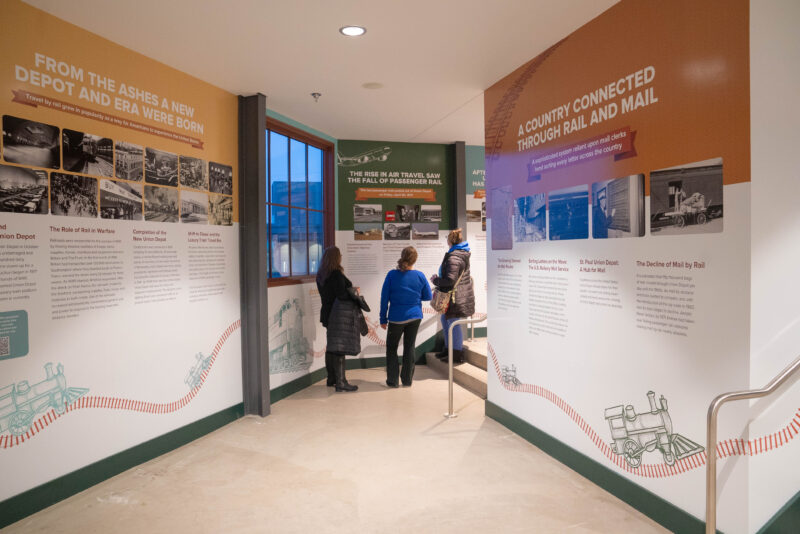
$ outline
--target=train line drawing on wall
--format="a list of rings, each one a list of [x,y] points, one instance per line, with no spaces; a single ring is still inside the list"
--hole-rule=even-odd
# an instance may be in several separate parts
[[[502,366],[501,371],[501,380],[504,384],[513,386],[517,386],[521,384],[519,380],[516,375],[517,370],[515,365],[512,364],[511,367],[506,366]]]
[[[210,368],[212,361],[212,356],[205,357],[202,352],[198,352],[195,356],[196,360],[195,364],[192,366],[183,382],[192,390],[200,386],[203,382],[203,373]]]
[[[637,468],[641,465],[643,453],[657,450],[661,452],[664,462],[671,467],[676,461],[704,451],[703,447],[689,439],[674,432],[666,398],[662,395],[660,399],[660,406],[657,406],[654,392],[650,390],[647,394],[651,411],[637,414],[632,405],[620,405],[605,409],[605,418],[608,422],[613,441],[610,447],[617,455],[621,455],[630,467]]]
[[[269,327],[270,336],[269,345],[269,357],[270,371],[274,373],[305,371],[309,369],[313,361],[308,341],[304,335],[303,326],[303,311],[298,298],[291,299],[287,298],[272,318]]]
[[[26,380],[11,384],[0,389],[0,434],[8,432],[13,436],[20,436],[26,433],[30,428],[36,415],[52,410],[59,415],[65,413],[67,406],[73,403],[85,395],[90,390],[83,388],[67,387],[62,364],[59,363],[54,374],[52,362],[44,365],[45,373],[45,379],[32,385]]]

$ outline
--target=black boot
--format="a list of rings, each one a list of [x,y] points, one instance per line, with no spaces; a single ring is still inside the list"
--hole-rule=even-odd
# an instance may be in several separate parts
[[[464,357],[463,350],[455,350],[454,348],[453,353],[453,364],[455,365],[459,365],[463,363],[464,363]]]
[[[325,362],[327,373],[327,380],[326,384],[328,387],[332,387],[335,385],[336,381],[335,360],[339,357],[329,352],[325,352]]]
[[[347,382],[345,374],[345,356],[338,356],[335,365],[336,376],[335,389],[336,392],[343,392],[356,391],[359,386],[351,385]]]
[[[440,361],[447,362],[449,355],[448,357],[448,352],[447,347],[440,352],[436,354],[436,358],[440,360]]]

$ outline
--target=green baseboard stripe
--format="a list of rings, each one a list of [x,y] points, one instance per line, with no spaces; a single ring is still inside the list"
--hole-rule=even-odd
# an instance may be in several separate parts
[[[646,489],[634,483],[509,412],[487,400],[485,404],[485,414],[495,420],[554,458],[670,530],[677,533],[693,533],[702,534],[705,530],[705,523]]]
[[[178,448],[239,418],[244,415],[243,403],[233,406],[140,444],[24,492],[0,503],[0,528],[2,528],[140,464]]]
[[[796,534],[800,528],[800,492],[798,492],[759,530],[757,534]]]

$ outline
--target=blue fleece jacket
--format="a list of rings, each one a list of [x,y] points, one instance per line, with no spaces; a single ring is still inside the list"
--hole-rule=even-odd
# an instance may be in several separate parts
[[[421,301],[429,301],[433,297],[429,284],[423,273],[416,270],[402,271],[398,269],[393,269],[387,274],[382,288],[380,308],[380,323],[386,325],[388,321],[397,322],[423,318]]]

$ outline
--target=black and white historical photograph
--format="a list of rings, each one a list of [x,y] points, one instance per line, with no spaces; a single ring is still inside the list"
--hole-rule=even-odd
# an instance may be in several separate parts
[[[180,178],[180,183],[181,187],[195,189],[204,191],[208,191],[209,187],[208,175],[206,162],[201,159],[185,156],[179,156]]]
[[[393,223],[386,223],[384,227],[384,240],[411,240],[411,223],[399,223],[395,222]]]
[[[481,222],[481,210],[466,210],[466,218],[467,222]]]
[[[396,205],[396,220],[399,222],[405,222],[409,223],[418,220],[419,205]]]
[[[592,219],[592,238],[599,239],[629,237],[640,237],[644,235],[645,229],[644,196],[644,174],[638,174],[625,177],[596,182],[591,185]]]
[[[57,215],[92,218],[97,218],[98,214],[98,180],[92,177],[59,173],[50,173],[51,213]]]
[[[232,226],[232,217],[233,201],[231,196],[213,195],[209,195],[209,211],[208,220],[210,224],[215,225]]]
[[[143,214],[142,207],[143,203],[142,194],[142,185],[104,179],[100,181],[100,216],[104,219],[127,220],[134,220],[138,221],[142,220]]]
[[[353,204],[353,219],[355,223],[381,222],[383,213],[381,204]]]
[[[178,190],[165,187],[152,186],[146,185],[144,188],[144,208],[145,220],[156,222],[178,222],[179,215],[178,194]]]
[[[182,190],[180,192],[180,221],[183,223],[208,224],[209,200],[207,193]]]
[[[723,232],[723,167],[721,157],[686,165],[650,172],[650,222],[652,235],[674,235]]]
[[[379,222],[374,222],[370,223],[354,223],[354,240],[383,240],[383,233],[382,224]]]
[[[517,198],[514,204],[514,242],[537,242],[546,240],[546,201],[544,193],[531,195]]]
[[[209,188],[211,192],[216,193],[230,195],[232,194],[232,167],[213,162],[209,162]]]
[[[146,148],[145,153],[145,181],[148,183],[173,187],[177,187],[178,183],[178,156],[174,154],[151,148]]]
[[[115,144],[115,178],[133,181],[141,181],[143,177],[144,153],[142,146],[126,142],[117,141]]]
[[[418,205],[418,216],[417,220],[421,222],[434,222],[439,223],[442,219],[442,209],[441,205]]]
[[[60,168],[60,154],[59,131],[57,127],[4,114],[2,122],[3,136],[3,157],[6,162],[56,169]]]
[[[8,212],[48,214],[48,177],[45,171],[5,165],[0,165],[0,212]]]
[[[439,227],[438,223],[416,222],[412,224],[412,240],[439,240]]]
[[[110,177],[114,176],[113,155],[113,140],[88,133],[64,129],[62,133],[63,168],[68,171],[87,174]]]

